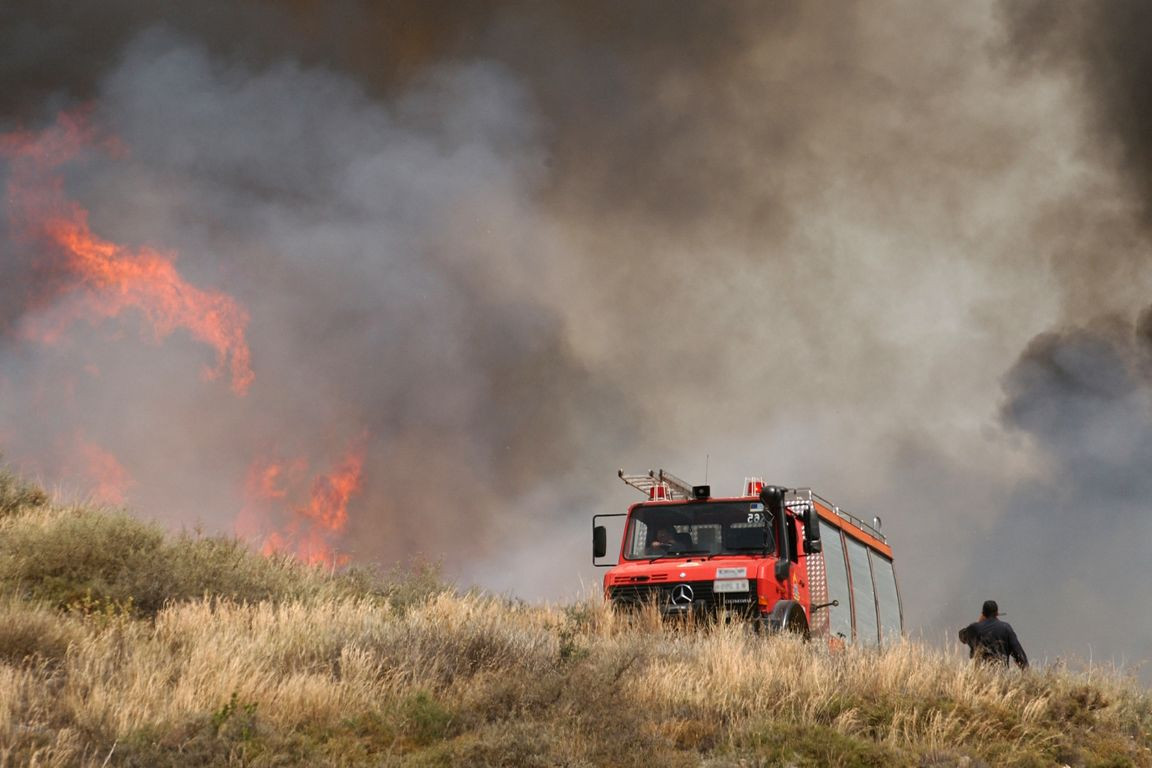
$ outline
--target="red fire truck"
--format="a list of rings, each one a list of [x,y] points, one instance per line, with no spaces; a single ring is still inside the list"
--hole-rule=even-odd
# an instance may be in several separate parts
[[[807,489],[788,489],[748,477],[741,496],[714,498],[708,485],[691,486],[663,469],[632,475],[619,471],[620,479],[645,494],[648,500],[632,505],[626,513],[596,515],[593,520],[593,560],[596,565],[611,568],[604,576],[605,593],[615,606],[628,608],[652,605],[665,616],[737,616],[759,622],[771,631],[788,630],[840,644],[889,645],[902,636],[903,619],[891,548],[880,528],[879,517],[870,525]],[[612,517],[626,517],[617,563],[601,562],[607,553],[607,528],[600,520]]]

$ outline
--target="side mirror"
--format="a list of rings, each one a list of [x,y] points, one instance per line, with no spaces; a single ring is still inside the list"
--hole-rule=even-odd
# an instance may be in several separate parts
[[[593,530],[593,558],[601,558],[606,555],[607,545],[607,531],[605,526],[595,526]]]
[[[821,537],[820,523],[818,513],[813,505],[809,505],[804,514],[804,530],[806,543],[810,543],[819,544]],[[806,552],[819,551],[821,549],[810,550],[806,548]]]

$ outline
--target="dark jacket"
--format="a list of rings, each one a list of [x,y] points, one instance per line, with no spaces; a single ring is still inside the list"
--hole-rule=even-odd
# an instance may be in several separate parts
[[[986,662],[996,662],[1007,666],[1010,658],[1014,659],[1022,669],[1028,666],[1027,657],[1011,625],[996,618],[986,618],[968,625],[959,632],[960,641],[968,645],[970,649],[970,656]]]

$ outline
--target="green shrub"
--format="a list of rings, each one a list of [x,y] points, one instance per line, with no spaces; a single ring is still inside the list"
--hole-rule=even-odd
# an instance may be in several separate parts
[[[164,547],[163,591],[167,600],[187,600],[204,596],[223,597],[242,602],[304,598],[317,590],[316,578],[303,565],[282,557],[265,557],[253,552],[241,541],[222,537],[193,537],[183,534]]]
[[[420,691],[408,697],[403,703],[401,709],[403,731],[411,742],[420,746],[425,746],[448,737],[453,721],[453,715],[443,704],[426,692]]]
[[[7,469],[0,466],[0,518],[16,514],[25,509],[42,507],[47,505],[49,498],[46,492],[37,486],[27,483]]]
[[[558,739],[547,723],[527,721],[492,724],[445,742],[439,742],[429,749],[405,756],[404,764],[419,768],[487,768],[493,766],[504,768],[549,768],[560,765],[591,765],[586,762],[573,759],[568,745],[555,743]],[[566,735],[562,732],[558,735],[562,738]]]
[[[130,605],[137,615],[154,615],[167,602],[211,596],[242,602],[277,601],[315,597],[389,595],[387,584],[363,570],[337,574],[320,571],[287,557],[265,557],[252,551],[241,541],[229,538],[182,535],[169,540],[157,525],[141,521],[122,513],[73,509],[11,516],[0,522],[0,589],[28,599],[87,613]],[[410,595],[412,588],[402,584],[399,589]]]
[[[740,739],[740,745],[769,765],[791,765],[797,768],[823,768],[827,766],[839,766],[857,768],[891,768],[916,765],[909,757],[895,752],[869,739],[845,735],[827,726],[811,725],[800,727],[777,721],[771,721]]]
[[[166,598],[160,576],[165,539],[159,529],[123,515],[96,514],[73,511],[45,515],[23,515],[7,519],[0,531],[0,585],[27,598],[44,601],[62,608],[87,600],[122,604],[130,600],[143,611],[156,611]]]
[[[439,563],[420,561],[409,564],[405,567],[397,567],[388,572],[382,579],[373,573],[362,571],[350,571],[346,577],[365,579],[364,586],[367,590],[370,584],[388,599],[390,605],[400,616],[413,607],[424,604],[434,596],[451,590],[451,586],[444,581]]]
[[[96,509],[51,507],[46,493],[0,468],[0,590],[63,609],[79,609],[88,615],[130,605],[135,615],[152,616],[168,601],[181,601],[208,596],[248,603],[336,597],[379,598],[400,614],[447,590],[436,564],[421,563],[383,575],[371,568],[357,567],[335,573],[303,564],[289,556],[266,557],[252,551],[245,543],[232,537],[184,534],[168,537],[159,526],[132,517],[127,513]]]

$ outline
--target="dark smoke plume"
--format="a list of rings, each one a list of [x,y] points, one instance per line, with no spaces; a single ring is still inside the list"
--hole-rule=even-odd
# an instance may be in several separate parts
[[[1059,2],[1005,3],[1015,52],[1023,64],[1067,71],[1078,80],[1086,98],[1092,105],[1091,120],[1097,141],[1114,153],[1116,161],[1145,203],[1145,216],[1152,225],[1152,98],[1148,85],[1152,77],[1152,50],[1147,43],[1152,30],[1152,6],[1135,0],[1104,0],[1095,3]]]
[[[1004,423],[1030,442],[1040,458],[1040,467],[1017,487],[989,562],[996,562],[1020,603],[1035,606],[1035,627],[1059,641],[1052,647],[1141,663],[1152,654],[1147,638],[1151,627],[1139,606],[1150,574],[1142,541],[1147,541],[1152,483],[1147,468],[1152,457],[1152,384],[1149,343],[1148,276],[1152,212],[1152,52],[1147,43],[1152,30],[1152,13],[1145,3],[1108,0],[1098,3],[1007,3],[1003,5],[1015,68],[1021,73],[1054,75],[1074,84],[1076,96],[1068,102],[1079,110],[1085,127],[1075,149],[1077,159],[1117,179],[1110,192],[1088,183],[1062,207],[1067,216],[1049,219],[1036,232],[1048,249],[1063,297],[1063,316],[1054,329],[1034,337],[1005,378]],[[1087,632],[1067,627],[1069,614],[1101,625],[1099,631]],[[1094,610],[1108,615],[1108,620],[1090,619]]]
[[[1052,261],[1067,311],[1065,324],[1114,311],[1135,312],[1148,301],[1149,229],[1152,225],[1152,100],[1148,87],[1152,73],[1152,52],[1146,42],[1152,31],[1152,9],[1146,3],[1118,0],[1090,3],[1060,2],[1002,3],[1013,66],[1023,74],[1061,77],[1075,86],[1075,94],[1068,99],[1069,110],[1085,125],[1075,145],[1075,160],[1093,171],[1082,183],[1080,191],[1056,205],[1037,233]],[[1113,182],[1101,179],[1106,173]]]
[[[1145,547],[1152,530],[1152,475],[1147,470],[1152,460],[1152,355],[1145,315],[1139,325],[1113,318],[1079,329],[1037,336],[1006,377],[1005,421],[1033,441],[1045,462],[1040,478],[1021,485],[1010,502],[1009,513],[989,549],[989,565],[1004,582],[1005,600],[1013,600],[1033,617],[1033,627],[1052,639],[1087,634],[1068,627],[1070,615],[1099,628],[1087,642],[1096,656],[1138,662],[1152,654],[1152,621],[1141,607],[1152,571]]]

